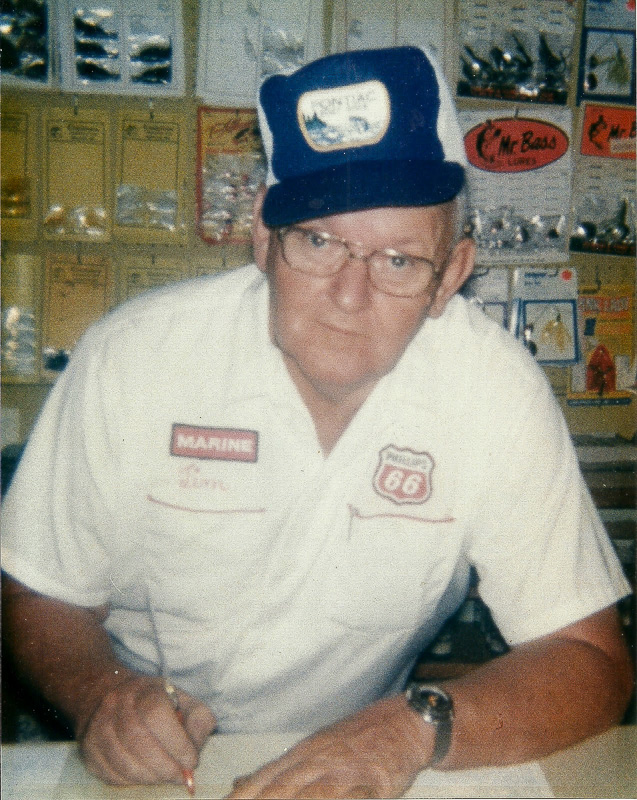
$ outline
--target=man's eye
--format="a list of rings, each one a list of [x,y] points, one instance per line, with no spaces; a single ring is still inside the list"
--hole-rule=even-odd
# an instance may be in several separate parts
[[[308,242],[313,248],[320,249],[324,248],[329,245],[330,241],[329,237],[327,235],[319,233],[313,231],[309,231],[305,234]]]
[[[399,271],[407,269],[412,266],[412,259],[405,255],[398,253],[391,254],[387,254],[388,261],[392,269]]]

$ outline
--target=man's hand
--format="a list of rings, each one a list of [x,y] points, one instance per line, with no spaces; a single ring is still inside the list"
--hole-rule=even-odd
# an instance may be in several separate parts
[[[122,785],[168,783],[184,783],[184,770],[193,770],[197,764],[200,750],[217,723],[208,707],[185,693],[178,692],[179,714],[167,693],[162,679],[133,676],[109,691],[103,698],[87,722],[77,732],[81,752],[88,770],[107,783]]]
[[[378,798],[398,797],[404,793],[427,762],[433,746],[433,737],[428,735],[428,729],[408,707],[403,695],[381,701],[305,739],[280,758],[266,765],[252,775],[240,778],[235,782],[228,800],[268,798]]]
[[[39,594],[8,576],[3,576],[2,587],[3,611],[3,633],[12,653],[17,670],[39,690],[48,701],[62,712],[72,725],[88,769],[106,782],[117,784],[184,782],[184,771],[195,768],[201,747],[217,723],[208,707],[186,694],[178,692],[179,716],[161,678],[142,676],[126,668],[115,656],[103,624],[108,614],[108,606],[80,607]]]

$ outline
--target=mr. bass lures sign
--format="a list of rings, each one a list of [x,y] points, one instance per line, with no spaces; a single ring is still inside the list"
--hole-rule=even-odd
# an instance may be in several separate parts
[[[547,121],[516,116],[487,120],[472,128],[465,136],[465,148],[469,162],[478,169],[498,173],[515,173],[539,169],[559,160],[568,150],[570,137],[559,127]]]

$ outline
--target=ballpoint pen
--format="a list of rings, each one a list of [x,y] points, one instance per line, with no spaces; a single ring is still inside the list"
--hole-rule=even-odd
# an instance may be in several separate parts
[[[184,720],[183,713],[180,708],[177,691],[176,687],[164,676],[164,688],[174,706],[177,716],[181,724],[184,725]],[[185,785],[190,796],[194,796],[195,792],[194,773],[192,769],[182,768],[182,774]]]
[[[170,679],[164,652],[162,647],[157,624],[153,605],[151,599],[149,587],[147,587],[147,605],[155,642],[159,663],[159,673],[164,682],[164,688],[173,705],[175,712],[180,723],[184,726],[184,716],[179,704],[178,691]],[[182,775],[185,786],[190,796],[194,796],[195,792],[194,773],[192,769],[182,768]]]

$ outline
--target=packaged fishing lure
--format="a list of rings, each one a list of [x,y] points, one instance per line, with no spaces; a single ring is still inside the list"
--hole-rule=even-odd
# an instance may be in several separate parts
[[[52,45],[49,4],[44,0],[3,0],[0,10],[0,42],[2,81],[5,86],[25,86],[42,87],[50,85],[52,80]]]
[[[184,78],[183,28],[181,6],[176,0],[110,0],[104,3],[79,4],[70,0],[57,0],[57,17],[60,42],[61,84],[63,89],[76,92],[83,91],[95,93],[140,94],[147,96],[172,96],[184,94]]]
[[[574,4],[558,0],[540,0],[530,3],[501,0],[496,3],[477,0],[462,0],[459,7],[457,96],[525,102],[537,102],[563,105],[567,103],[572,67],[572,56],[575,21]]]

